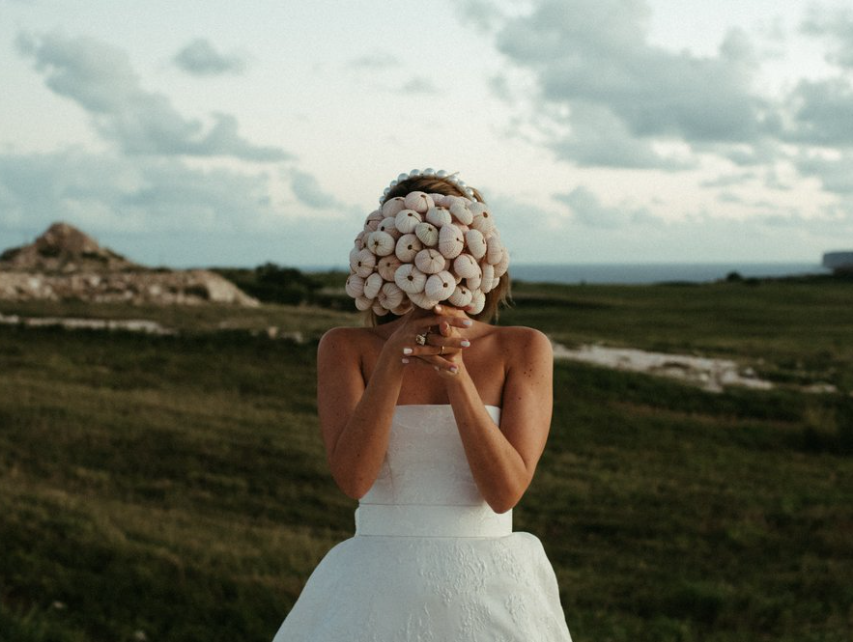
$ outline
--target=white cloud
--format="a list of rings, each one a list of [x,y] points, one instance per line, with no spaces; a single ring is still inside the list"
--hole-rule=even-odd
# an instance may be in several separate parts
[[[246,67],[245,59],[236,54],[224,54],[217,51],[207,39],[198,38],[185,45],[173,58],[174,64],[183,71],[196,76],[212,76],[226,74],[240,74],[244,72]]]
[[[719,175],[716,178],[703,180],[700,184],[703,187],[707,187],[712,188],[738,186],[753,181],[757,175],[753,172],[749,171],[747,172],[742,172]]]
[[[667,48],[649,38],[651,11],[648,0],[531,0],[511,13],[490,13],[488,25],[497,49],[510,64],[490,79],[491,92],[513,111],[513,137],[553,151],[556,157],[579,168],[588,185],[554,197],[571,208],[575,224],[614,231],[662,221],[642,204],[607,206],[602,203],[626,202],[622,188],[604,198],[597,172],[646,169],[649,182],[662,179],[654,170],[680,173],[678,184],[698,195],[690,207],[705,207],[709,218],[756,219],[751,233],[766,237],[765,224],[772,216],[795,221],[820,220],[819,208],[834,203],[841,207],[853,190],[853,79],[846,64],[853,60],[853,10],[833,13],[814,10],[801,29],[831,46],[830,55],[838,74],[795,78],[786,84],[767,83],[766,71],[776,63],[764,50],[768,35],[749,35],[741,28],[730,29],[714,51],[705,46],[705,54]],[[773,45],[795,52],[793,37],[783,41],[781,22],[772,24]],[[795,189],[809,189],[816,199],[798,198]],[[717,190],[706,195],[697,187]]]
[[[642,0],[539,0],[528,15],[507,19],[497,31],[497,48],[512,61],[533,73],[543,102],[569,107],[560,123],[571,130],[557,147],[562,156],[587,164],[615,165],[621,156],[626,167],[678,167],[682,165],[658,158],[649,146],[651,140],[679,140],[692,143],[757,141],[777,128],[772,105],[751,90],[758,64],[748,37],[741,31],[730,31],[714,57],[699,57],[686,52],[672,52],[648,43],[649,6]],[[616,140],[622,154],[609,152],[607,145]]]
[[[288,263],[317,242],[343,263],[366,206],[350,231],[342,224],[351,211],[341,200],[374,203],[370,172],[390,175],[428,161],[469,173],[478,185],[489,182],[517,199],[495,199],[500,225],[519,262],[665,257],[669,260],[810,256],[848,230],[823,211],[851,211],[852,146],[846,122],[852,101],[841,27],[824,20],[807,35],[796,29],[803,8],[747,2],[730,11],[652,0],[464,0],[432,7],[436,45],[423,53],[406,46],[412,16],[346,6],[330,13],[321,5],[278,3],[275,21],[223,4],[201,30],[192,10],[177,9],[164,20],[142,6],[129,14],[106,2],[71,10],[60,3],[50,12],[13,11],[3,36],[8,51],[19,28],[34,32],[5,63],[8,90],[1,99],[9,114],[0,147],[0,227],[74,216],[108,235],[134,229],[147,248],[166,247],[165,257],[182,256],[177,239],[216,262],[242,244],[244,262],[268,258]],[[234,58],[233,28],[252,33],[252,74],[241,78],[224,74],[204,84],[175,70],[172,57],[197,34],[209,37],[209,60]],[[442,109],[426,93],[405,95],[404,85],[415,80],[426,92],[439,87]],[[89,146],[89,152],[57,152],[38,159],[27,152],[63,149],[75,143]],[[296,150],[305,161],[258,165],[256,161],[283,159]],[[281,39],[281,24],[300,24],[292,38]],[[39,35],[59,23],[71,36]],[[719,203],[718,192],[726,189],[741,202]],[[306,250],[303,262],[319,262],[317,250]],[[452,60],[467,63],[447,74]],[[344,242],[339,252],[332,247],[335,236]]]
[[[743,204],[744,202],[744,198],[735,193],[729,190],[723,190],[717,193],[717,200],[721,203],[728,203]]]
[[[69,38],[56,33],[37,37],[22,35],[18,37],[18,47],[22,54],[33,59],[37,70],[45,75],[45,82],[55,93],[70,99],[89,112],[96,130],[104,139],[116,143],[120,150],[128,154],[136,154],[234,157],[243,160],[265,162],[286,160],[293,157],[280,148],[252,144],[240,135],[236,118],[228,114],[213,113],[213,124],[206,129],[200,120],[182,116],[165,95],[143,90],[126,53],[121,49],[88,37]]]
[[[840,154],[827,155],[814,153],[802,153],[795,161],[796,168],[804,175],[819,178],[825,190],[842,195],[853,195],[853,151]]]
[[[401,92],[404,94],[420,94],[422,95],[437,94],[438,90],[434,83],[428,78],[419,76],[409,80],[402,85]]]
[[[818,81],[801,81],[793,92],[791,99],[795,127],[788,136],[792,141],[814,145],[834,147],[853,146],[853,84],[845,77]]]
[[[322,189],[314,176],[299,170],[294,169],[290,171],[291,187],[292,191],[299,201],[313,209],[321,209],[342,208],[347,207],[336,199],[333,194]]]
[[[654,215],[646,208],[628,207],[613,207],[602,204],[594,192],[583,186],[579,186],[569,193],[555,194],[554,199],[569,206],[573,216],[573,220],[585,226],[610,229],[615,229],[635,225],[655,225],[661,223],[660,219]]]
[[[356,58],[350,61],[349,66],[354,69],[377,70],[382,70],[400,66],[400,61],[396,57],[386,52],[376,51]]]
[[[853,10],[848,8],[829,9],[812,4],[801,26],[802,32],[813,36],[825,38],[833,47],[826,57],[827,62],[848,69],[853,69]]]
[[[491,30],[502,17],[502,14],[495,2],[487,0],[459,0],[454,2],[454,6],[463,24],[471,25],[481,31],[486,32]]]
[[[164,264],[174,266],[249,265],[272,261],[289,265],[345,266],[352,238],[361,227],[362,217],[346,212],[338,218],[318,217],[298,207],[289,212],[272,197],[273,188],[270,176],[223,169],[196,169],[176,158],[128,157],[72,149],[46,154],[0,154],[0,249],[33,239],[55,221],[67,221],[99,239],[103,244],[144,264]]]
[[[690,168],[691,163],[685,160],[661,155],[654,148],[652,141],[634,136],[628,129],[625,122],[612,113],[609,108],[590,104],[585,102],[572,103],[570,114],[571,129],[569,133],[553,141],[550,145],[558,157],[576,162],[580,166],[596,167],[655,168],[674,170]]]
[[[29,228],[42,228],[57,219],[72,219],[82,226],[102,229],[135,229],[139,231],[198,230],[213,226],[235,230],[244,225],[253,225],[277,213],[271,201],[268,177],[220,169],[206,170],[191,168],[179,160],[94,154],[78,150],[67,150],[48,154],[0,154],[0,206],[8,216]]]

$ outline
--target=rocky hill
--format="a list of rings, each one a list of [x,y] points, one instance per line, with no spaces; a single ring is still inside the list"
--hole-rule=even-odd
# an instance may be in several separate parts
[[[259,305],[257,300],[247,295],[229,281],[208,270],[186,270],[180,271],[152,269],[132,262],[110,249],[101,247],[96,241],[81,231],[65,223],[55,223],[31,244],[6,250],[0,256],[0,299],[13,300],[81,300],[95,302],[127,302],[135,304],[189,304],[218,303],[251,306]]]
[[[129,261],[122,256],[108,249],[100,247],[96,241],[71,225],[64,223],[55,223],[30,245],[9,249],[0,254],[0,269],[7,271],[34,272],[49,274],[67,274],[85,272],[106,272],[145,269]]]

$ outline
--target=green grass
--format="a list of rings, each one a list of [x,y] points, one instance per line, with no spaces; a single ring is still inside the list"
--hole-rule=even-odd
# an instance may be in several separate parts
[[[814,281],[772,280],[754,282],[644,286],[567,286],[523,283],[515,285],[513,291],[516,306],[500,315],[502,323],[532,325],[541,329],[558,341],[570,346],[595,342],[669,352],[733,358],[752,367],[761,375],[776,381],[806,384],[818,382],[831,383],[846,391],[853,391],[853,343],[849,318],[853,303],[853,281],[819,279]]]
[[[245,330],[309,319],[305,337],[318,337],[322,325],[309,310],[280,306],[245,312],[226,308],[155,310],[154,316],[184,330],[180,336],[158,337],[120,333],[0,328],[0,640],[25,642],[134,640],[140,630],[151,640],[269,641],[318,560],[335,543],[351,534],[354,503],[338,492],[328,477],[315,415],[315,342],[274,341],[245,332],[210,332],[222,320],[249,318]],[[534,483],[515,513],[515,528],[538,534],[556,569],[568,622],[576,641],[846,641],[853,636],[853,415],[848,394],[810,395],[786,390],[711,394],[666,380],[568,363],[556,364],[556,405],[551,437]],[[589,340],[659,349],[667,347],[754,358],[766,348],[765,367],[786,369],[772,360],[782,355],[813,365],[810,376],[829,367],[808,357],[851,330],[851,321],[839,312],[850,291],[828,288],[810,296],[818,337],[805,334],[806,312],[772,316],[791,305],[791,290],[758,287],[762,296],[749,296],[729,284],[696,288],[517,288],[520,303],[502,319],[539,326],[568,342]],[[850,349],[840,344],[833,357],[837,383],[850,376]],[[147,311],[98,308],[99,315],[147,317]],[[711,309],[731,310],[742,310],[739,331],[726,314],[708,315]],[[88,317],[89,308],[56,308],[49,313]],[[356,323],[356,316],[330,313],[325,322]],[[566,302],[555,306],[542,292]]]
[[[176,339],[117,334],[2,330],[3,390],[0,412],[3,491],[0,495],[0,539],[6,547],[0,559],[0,595],[6,609],[24,613],[38,607],[83,639],[128,639],[134,630],[144,630],[150,639],[190,640],[213,628],[207,639],[263,639],[298,591],[297,583],[349,526],[350,502],[335,492],[326,474],[315,419],[313,381],[313,347],[230,334],[216,334]],[[55,600],[68,605],[63,611],[48,610]]]

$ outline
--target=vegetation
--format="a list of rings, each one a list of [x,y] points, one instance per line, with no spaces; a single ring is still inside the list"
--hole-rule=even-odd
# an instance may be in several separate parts
[[[337,491],[327,475],[315,414],[315,339],[330,325],[359,322],[356,315],[314,308],[270,305],[254,310],[215,307],[161,309],[2,303],[0,313],[10,314],[154,319],[181,332],[176,336],[0,327],[0,639],[21,642],[270,640],[318,560],[333,544],[351,535],[353,503]],[[853,637],[853,398],[850,306],[853,290],[845,283],[798,284],[733,282],[702,286],[609,287],[518,284],[515,304],[501,322],[535,325],[567,344],[591,342],[728,356],[760,367],[784,382],[825,380],[840,387],[838,394],[807,394],[785,387],[765,393],[734,389],[714,395],[667,380],[568,363],[556,363],[556,405],[551,438],[536,479],[515,514],[516,529],[538,534],[556,569],[565,610],[575,641],[846,641]],[[268,338],[269,326],[300,333],[304,342]]]
[[[332,304],[339,302],[339,297],[331,298],[322,295],[320,291],[324,284],[323,275],[306,274],[295,268],[283,267],[273,263],[266,263],[253,269],[229,268],[219,268],[214,270],[222,276],[230,280],[248,294],[265,303],[293,305],[322,303],[327,307],[336,307]]]
[[[508,324],[519,323],[540,328],[559,342],[569,346],[601,342],[608,345],[634,347],[665,352],[732,358],[767,378],[782,383],[830,383],[842,390],[853,391],[853,345],[849,317],[853,304],[853,281],[839,278],[816,278],[691,284],[672,284],[653,286],[569,286],[521,283],[513,286],[516,307],[501,314],[501,321]]]

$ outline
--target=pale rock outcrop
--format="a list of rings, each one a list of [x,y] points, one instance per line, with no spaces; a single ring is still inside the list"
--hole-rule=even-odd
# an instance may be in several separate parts
[[[229,281],[217,274],[206,270],[174,270],[151,269],[132,262],[107,248],[103,248],[93,239],[74,227],[64,223],[55,223],[32,244],[7,250],[0,255],[0,299],[23,301],[28,300],[80,300],[94,302],[126,302],[134,304],[187,304],[220,303],[255,307],[259,305],[257,300],[247,295]]]

